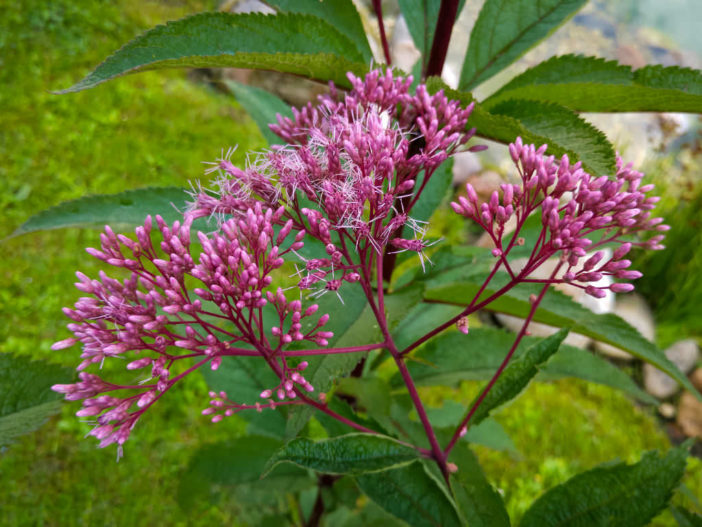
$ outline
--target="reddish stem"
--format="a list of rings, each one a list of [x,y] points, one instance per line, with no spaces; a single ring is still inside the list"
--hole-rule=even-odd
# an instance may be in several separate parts
[[[426,70],[423,76],[425,78],[429,76],[440,76],[442,72],[445,61],[453,27],[457,16],[459,0],[442,0],[439,12],[430,55]]]
[[[391,65],[392,62],[388,43],[383,19],[381,0],[373,0],[373,7],[377,17],[378,21],[380,36],[384,54],[387,65]]]

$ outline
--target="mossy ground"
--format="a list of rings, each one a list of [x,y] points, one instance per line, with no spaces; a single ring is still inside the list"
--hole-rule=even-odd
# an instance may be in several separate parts
[[[1,209],[0,238],[4,238],[32,214],[57,203],[89,193],[111,192],[151,185],[185,184],[201,175],[201,161],[213,159],[223,147],[239,144],[234,161],[242,162],[245,151],[262,146],[261,135],[238,106],[220,94],[188,81],[184,72],[155,72],[126,77],[86,92],[58,97],[49,91],[68,86],[123,43],[152,25],[212,7],[214,2],[122,0],[114,3],[62,0],[49,3],[29,0],[18,3],[5,2],[0,20],[0,155]],[[237,523],[230,508],[203,503],[195,510],[181,511],[175,499],[179,478],[194,447],[243,433],[243,423],[233,418],[214,427],[199,415],[207,390],[201,378],[190,378],[137,427],[123,459],[116,463],[113,451],[95,449],[95,441],[81,439],[89,428],[73,416],[76,404],[65,405],[62,413],[34,434],[28,435],[0,453],[0,525],[94,526],[159,525],[168,526],[229,525]],[[649,411],[635,408],[629,400],[609,389],[573,382],[532,385],[525,395],[498,416],[521,452],[520,458],[481,449],[479,453],[489,475],[505,493],[511,513],[520,516],[531,501],[544,490],[582,470],[616,457],[635,461],[645,450],[670,445]],[[69,230],[27,235],[3,241],[0,263],[0,350],[73,366],[76,353],[50,351],[51,342],[67,336],[60,308],[75,301],[76,293],[71,285],[76,268],[92,274],[98,269],[82,248],[97,244],[98,232]],[[696,493],[702,493],[702,465],[692,461],[687,480]],[[468,383],[457,397],[466,400],[477,387]]]

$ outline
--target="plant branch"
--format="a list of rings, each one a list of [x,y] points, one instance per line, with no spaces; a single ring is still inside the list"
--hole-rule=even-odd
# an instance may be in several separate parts
[[[373,7],[377,17],[378,21],[380,36],[384,54],[386,62],[388,66],[392,63],[388,42],[385,30],[384,22],[383,18],[381,0],[373,0]]]

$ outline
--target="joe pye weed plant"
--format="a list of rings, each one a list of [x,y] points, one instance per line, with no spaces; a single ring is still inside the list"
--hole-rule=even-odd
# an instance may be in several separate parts
[[[118,214],[120,223],[106,228],[89,254],[115,270],[92,277],[77,273],[82,298],[65,311],[72,336],[53,344],[55,350],[81,345],[78,380],[51,388],[83,406],[76,414],[94,422],[90,434],[122,455],[139,435],[138,421],[187,375],[203,373],[213,391],[203,395],[203,414],[214,423],[236,414],[249,421],[249,434],[220,451],[211,449],[198,477],[207,479],[214,462],[260,511],[257,519],[308,525],[354,525],[357,521],[418,525],[510,525],[500,494],[487,482],[471,449],[477,430],[491,423],[491,413],[520,394],[537,373],[586,378],[639,394],[632,380],[598,355],[562,343],[569,330],[612,344],[660,368],[692,392],[694,388],[663,353],[617,316],[593,314],[551,286],[578,288],[593,297],[628,293],[641,273],[630,268],[629,251],[661,249],[667,225],[652,212],[658,199],[639,171],[616,155],[605,135],[579,116],[578,112],[702,110],[702,78],[697,70],[651,66],[637,70],[581,54],[554,57],[524,72],[480,102],[469,91],[516,60],[582,7],[585,1],[486,0],[474,26],[457,90],[440,81],[453,25],[463,2],[402,0],[399,4],[422,56],[411,75],[392,68],[380,2],[373,2],[383,54],[375,59],[352,0],[274,0],[275,15],[204,13],[154,28],[124,46],[66,93],[89,88],[123,74],[166,67],[240,67],[275,70],[329,83],[328,94],[296,110],[263,90],[233,83],[227,85],[249,110],[271,144],[239,168],[230,161],[229,144],[206,171],[207,178],[190,189],[144,189],[117,196],[92,196],[50,209],[28,220],[16,233],[70,225],[91,225]],[[541,496],[521,519],[520,525],[644,525],[665,509],[685,470],[689,443],[664,453],[647,452],[637,464],[609,463],[578,475]],[[482,139],[506,143],[514,165],[513,178],[482,201],[470,184],[446,205],[453,153],[485,149]],[[485,379],[485,386],[447,425],[437,426],[417,386],[452,384],[463,379]],[[432,212],[449,206],[456,215],[478,226],[492,240],[493,249],[453,246],[430,235]],[[479,309],[507,313],[525,319],[517,334],[469,323]],[[528,335],[532,320],[562,328],[547,339]],[[124,376],[113,380],[100,372],[105,361],[125,364]],[[13,434],[32,427],[15,416]],[[700,521],[694,512],[676,509],[677,517]]]

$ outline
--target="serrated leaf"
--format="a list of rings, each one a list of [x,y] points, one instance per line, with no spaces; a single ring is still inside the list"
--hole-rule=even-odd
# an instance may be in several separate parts
[[[411,355],[414,360],[407,363],[416,385],[452,385],[464,380],[488,380],[499,366],[516,336],[513,332],[485,327],[481,327],[471,330],[468,336],[457,332],[445,333],[433,339]],[[536,380],[552,380],[568,377],[578,378],[618,389],[646,403],[657,404],[656,399],[640,389],[627,374],[603,358],[588,351],[563,344],[559,351],[541,370],[537,376]],[[524,337],[516,351],[516,356],[521,355],[527,347],[541,340],[536,337]],[[397,386],[402,381],[398,374],[392,378],[393,385]]]
[[[184,208],[188,196],[183,188],[175,187],[162,187],[131,190],[115,194],[91,195],[65,202],[45,210],[33,216],[15,230],[12,236],[16,236],[37,231],[73,227],[102,227],[108,223],[116,230],[124,230],[143,224],[146,216],[160,214],[168,224],[182,217],[182,213],[177,210]]]
[[[219,12],[215,13],[202,13],[155,27],[129,42],[99,65],[80,82],[58,93],[74,92],[90,88],[121,75],[156,69],[180,67],[231,67],[273,70],[295,74],[322,81],[331,80],[341,86],[348,86],[347,72],[363,73],[368,70],[365,59],[353,42],[324,20],[310,15],[291,13],[282,13],[274,16],[255,13],[237,14]]]
[[[482,8],[471,33],[469,44],[459,82],[459,88],[463,90],[471,89],[494,75],[513,62],[554,31],[586,4],[588,0],[542,0],[536,3],[531,0],[486,0]]]
[[[284,141],[270,130],[269,125],[277,122],[277,115],[279,114],[285,117],[292,117],[292,112],[290,107],[283,100],[267,91],[256,87],[225,79],[224,84],[229,89],[245,111],[251,116],[254,121],[269,145],[278,144]]]
[[[538,372],[540,367],[554,354],[558,351],[560,345],[567,335],[568,329],[561,329],[555,334],[532,345],[520,356],[511,360],[491,389],[482,401],[472,418],[471,423],[477,424],[490,415],[492,411],[517,396],[529,383]],[[468,406],[471,407],[477,402],[477,398]]]
[[[377,504],[388,512],[415,527],[449,527],[462,525],[452,499],[446,493],[439,482],[427,472],[421,462],[417,461],[403,467],[362,475],[356,478],[359,486],[364,493]]]
[[[187,507],[191,506],[195,501],[207,496],[212,486],[223,486],[235,488],[238,496],[243,498],[242,493],[256,505],[273,501],[270,495],[276,492],[289,492],[313,486],[315,481],[308,476],[307,472],[297,467],[291,466],[280,467],[271,473],[263,481],[261,478],[268,460],[273,453],[283,445],[281,441],[269,437],[249,436],[203,446],[192,455],[185,472],[181,477],[178,490],[179,503]]]
[[[487,480],[476,457],[467,445],[458,443],[452,451],[449,460],[457,465],[458,471],[450,475],[451,487],[458,506],[467,524],[473,527],[510,527],[510,521],[501,496]]]
[[[346,435],[316,441],[306,438],[298,438],[289,442],[277,451],[266,464],[265,474],[281,463],[290,463],[327,474],[351,474],[356,475],[383,470],[409,463],[417,459],[419,455],[417,450],[390,437],[372,434],[351,433]]]
[[[314,15],[326,21],[352,41],[363,58],[365,63],[370,63],[373,57],[361,19],[352,0],[266,0],[266,4],[274,7],[283,12],[298,13]]]
[[[631,465],[623,463],[602,466],[575,476],[563,484],[549,490],[535,502],[523,517],[519,527],[554,527],[558,526],[581,527],[607,526],[634,527],[647,525],[666,505],[685,471],[687,448],[674,448],[662,457],[655,451],[646,453],[638,463]]]
[[[682,386],[700,398],[699,394],[687,377],[652,343],[640,335],[638,331],[621,318],[613,314],[596,314],[576,302],[566,295],[556,290],[550,290],[545,296],[534,316],[534,321],[557,327],[570,327],[572,331],[618,347],[655,366],[672,377]],[[443,284],[438,278],[426,286],[425,299],[466,306],[477,293],[483,281],[470,279],[462,282],[452,281]],[[530,310],[529,296],[538,293],[541,286],[530,284],[522,284],[508,291],[490,304],[485,309],[525,318]],[[496,276],[480,298],[486,298],[507,283],[506,276]]]
[[[562,106],[551,103],[514,99],[510,99],[491,107],[491,114],[496,115],[502,115],[515,119],[529,131],[543,137],[570,152],[569,156],[582,160],[587,169],[597,174],[611,174],[615,169],[615,151],[611,144],[602,132],[570,110]]]
[[[556,103],[579,112],[628,112],[645,111],[702,112],[702,71],[677,67],[649,66],[633,71],[630,67],[599,58],[572,54],[550,58],[517,76],[485,101],[484,106],[488,111],[502,101],[513,98]]]
[[[596,175],[612,173],[615,165],[615,151],[604,134],[572,111],[562,106],[536,101],[512,100],[501,103],[489,111],[473,99],[471,93],[452,90],[438,79],[432,78],[427,81],[428,90],[433,93],[443,88],[448,98],[459,100],[465,107],[473,101],[475,105],[468,122],[468,127],[476,127],[478,136],[506,144],[513,142],[519,135],[525,143],[532,143],[538,146],[545,144],[549,145],[549,153],[559,157],[566,153],[572,161],[580,160],[586,170]]]
[[[399,0],[400,8],[408,27],[410,33],[417,48],[421,53],[424,61],[428,60],[428,56],[433,42],[440,8],[441,0]],[[457,11],[459,15],[466,0],[459,0]]]
[[[72,376],[68,369],[44,362],[32,361],[26,358],[5,353],[0,355],[0,447],[8,445],[18,437],[39,428],[47,418],[59,411],[61,395],[50,390],[52,385],[68,382]]]

